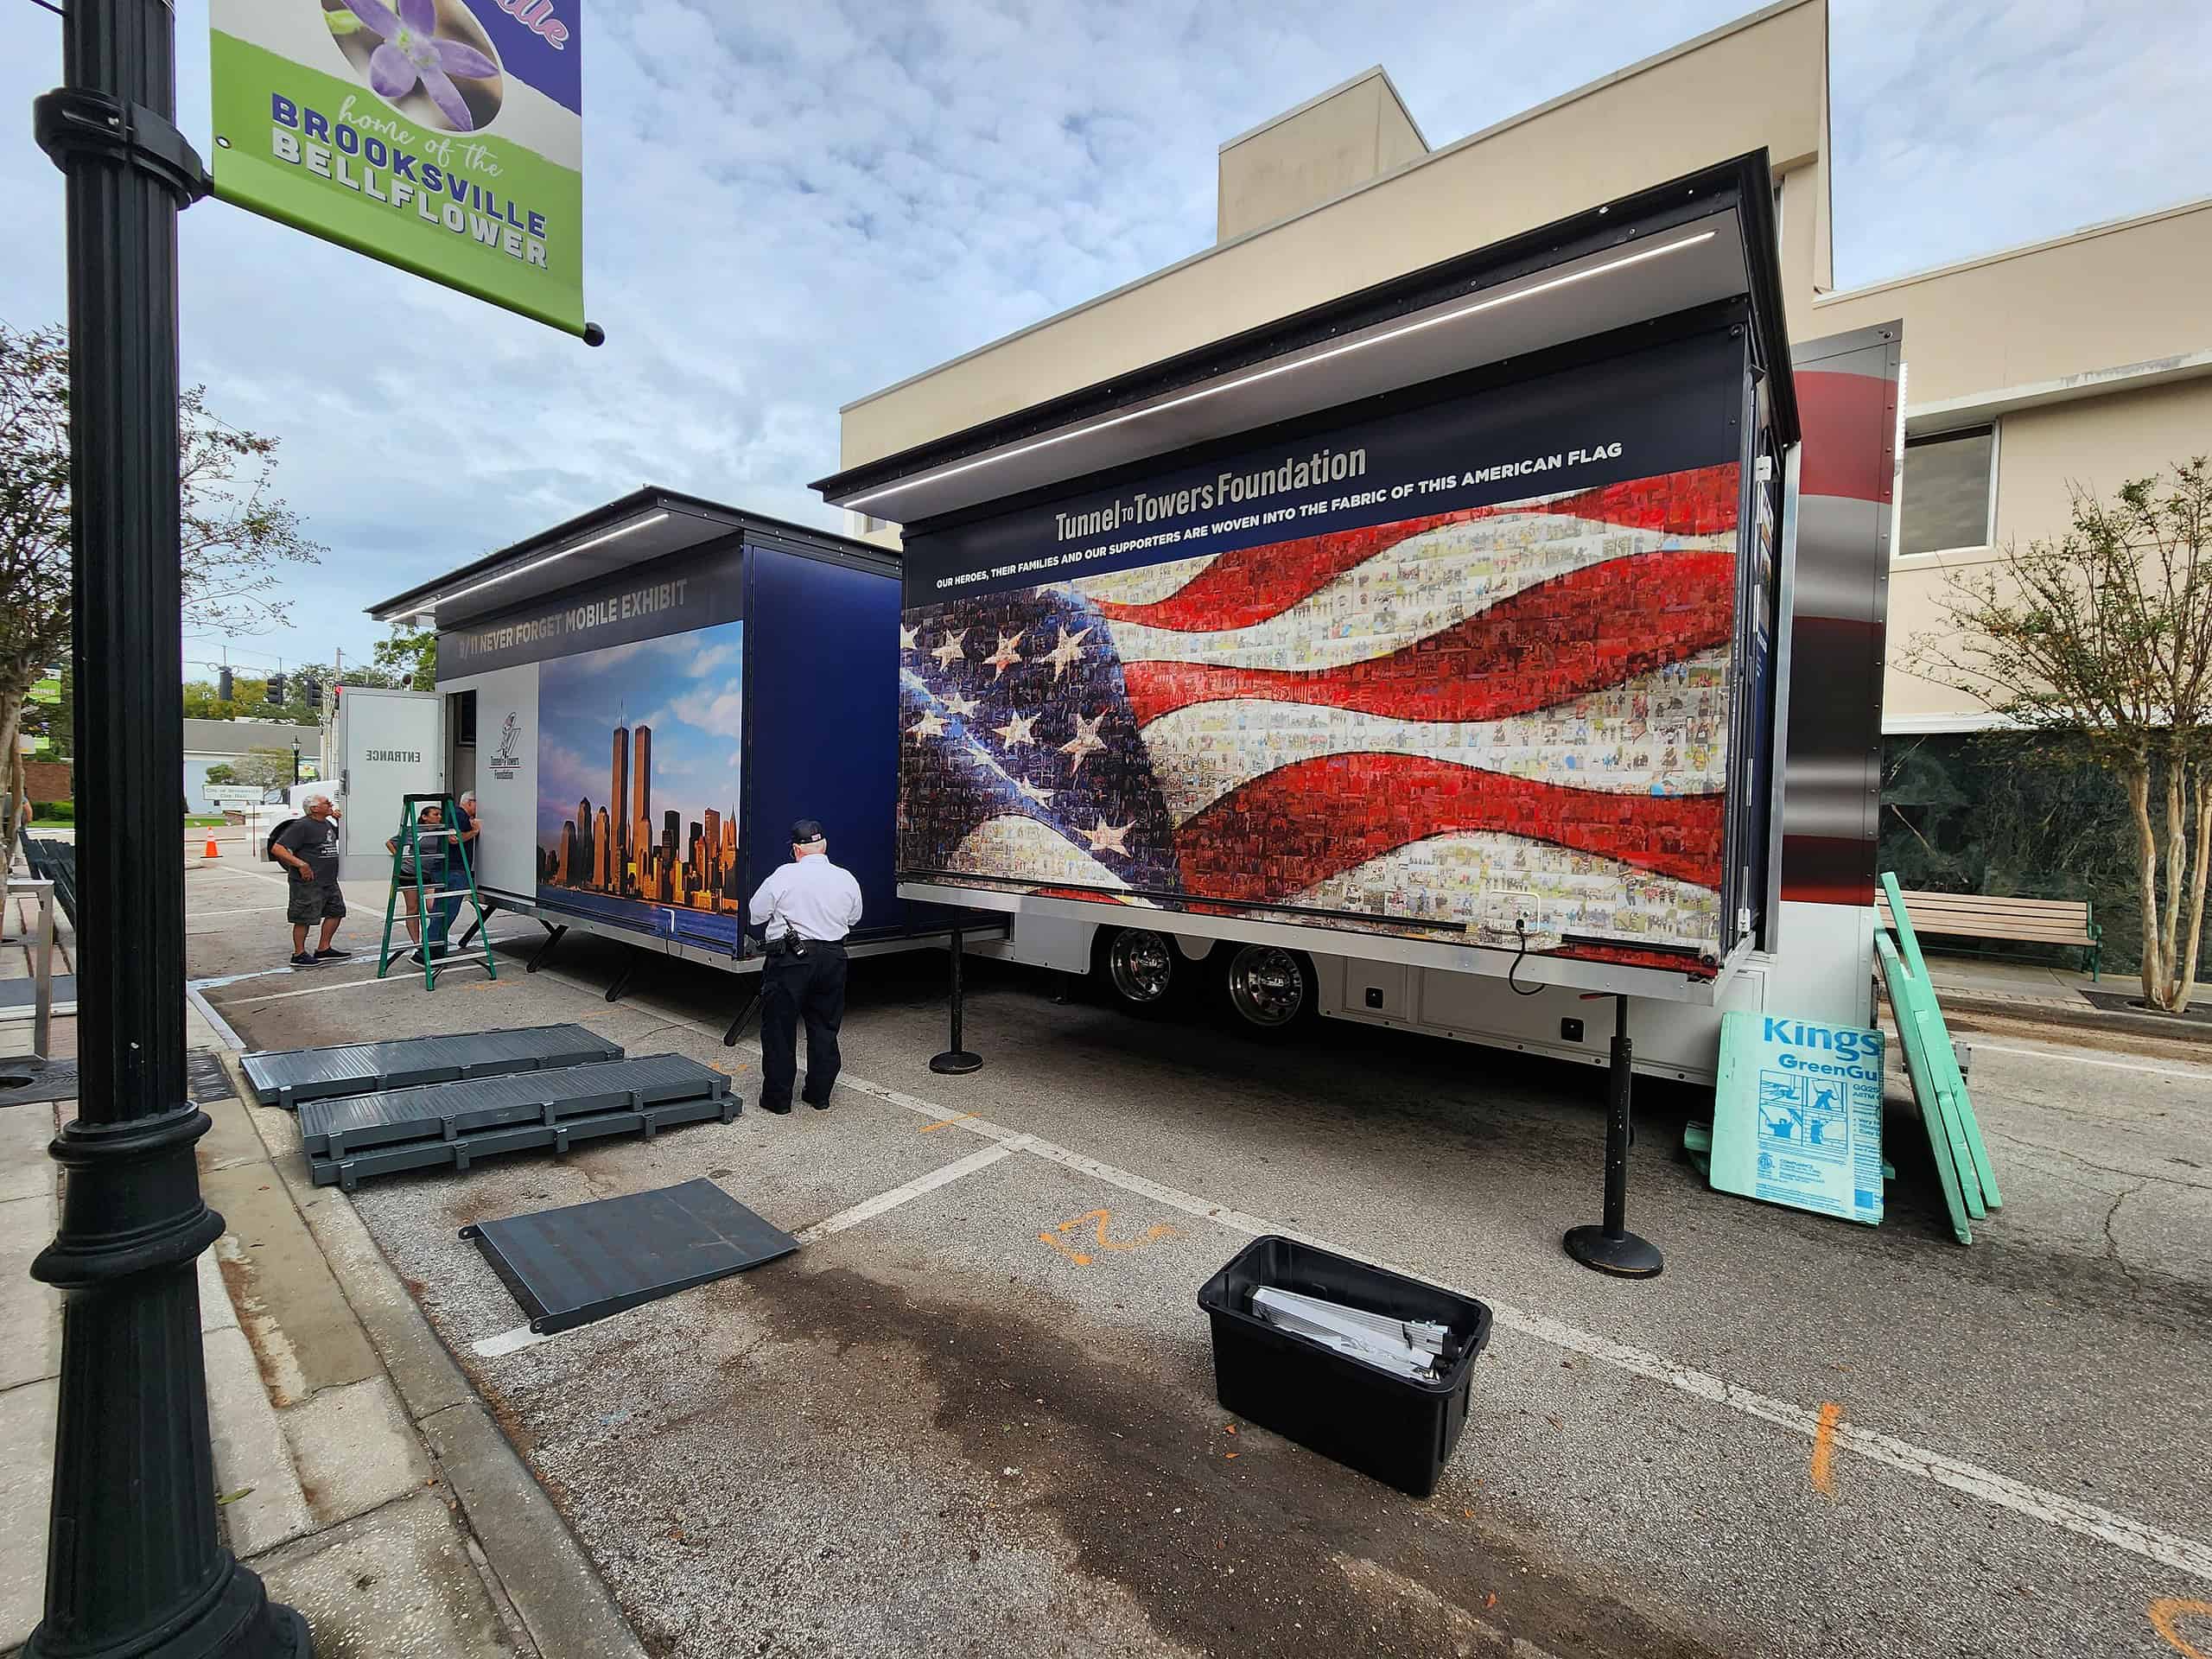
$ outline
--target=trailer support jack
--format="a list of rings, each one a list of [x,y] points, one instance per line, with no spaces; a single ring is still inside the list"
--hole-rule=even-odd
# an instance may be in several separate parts
[[[757,982],[747,992],[733,1020],[726,1031],[722,1040],[725,1046],[735,1046],[744,1025],[760,1002],[760,992]]]
[[[1564,1235],[1564,1249],[1574,1260],[1594,1270],[1619,1277],[1649,1278],[1661,1273],[1664,1260],[1657,1247],[1626,1230],[1624,1217],[1628,1154],[1631,1138],[1632,1046],[1627,1032],[1628,997],[1616,996],[1616,1020],[1610,1056],[1610,1110],[1607,1131],[1603,1224],[1578,1226]]]
[[[486,899],[480,907],[481,913],[471,925],[454,948],[457,952],[463,952],[492,916],[499,912],[499,906]]]
[[[546,929],[547,937],[525,966],[525,973],[536,974],[551,957],[568,930],[565,925],[558,925],[543,923],[541,918],[540,925]]]
[[[605,994],[605,1001],[610,1004],[618,1001],[624,994],[635,973],[642,954],[633,948],[626,951],[621,966]]]
[[[962,931],[956,927],[951,931],[950,944],[950,1047],[930,1059],[930,1070],[938,1074],[963,1075],[976,1071],[983,1063],[980,1056],[963,1047],[963,1007]]]

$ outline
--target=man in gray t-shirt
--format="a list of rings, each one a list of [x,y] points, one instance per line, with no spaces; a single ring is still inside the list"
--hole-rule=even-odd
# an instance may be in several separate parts
[[[294,967],[307,967],[347,957],[352,953],[333,948],[332,940],[346,909],[339,882],[340,849],[340,828],[335,809],[327,796],[309,796],[302,816],[283,826],[270,843],[270,855],[285,868],[289,876],[287,918],[292,924]],[[308,925],[319,922],[321,926],[317,950],[309,954],[306,943]]]

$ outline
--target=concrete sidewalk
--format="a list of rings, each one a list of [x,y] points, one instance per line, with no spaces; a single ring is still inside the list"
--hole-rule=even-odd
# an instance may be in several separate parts
[[[231,1097],[201,1102],[215,1126],[198,1147],[203,1191],[227,1230],[198,1265],[213,1459],[227,1544],[308,1620],[319,1659],[403,1652],[423,1656],[641,1655],[552,1506],[449,1359],[342,1196],[311,1186],[289,1116],[246,1105],[226,1036],[188,1007],[188,1045],[221,1058]],[[76,1106],[68,1100],[0,1109],[0,1654],[16,1650],[41,1618],[60,1346],[60,1298],[27,1273],[58,1224],[58,1172],[45,1147]],[[24,972],[23,951],[12,943],[0,950],[0,977]],[[74,1020],[56,1021],[57,1054],[74,1053]],[[29,1047],[27,1026],[14,1042],[0,1034],[0,1046]]]
[[[2140,977],[2126,972],[2107,972],[2094,982],[2088,975],[2061,967],[1982,957],[1950,956],[1926,953],[1929,978],[1947,1017],[1979,1015],[2005,1020],[2039,1021],[2080,1031],[2101,1031],[2115,1036],[2154,1037],[2170,1041],[2212,1046],[2212,1022],[2135,1009],[2100,1007],[2085,995],[2090,991],[2140,998]]]

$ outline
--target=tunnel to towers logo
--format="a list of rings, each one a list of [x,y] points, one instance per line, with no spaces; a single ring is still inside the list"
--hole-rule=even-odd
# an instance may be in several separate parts
[[[503,781],[512,780],[518,766],[522,736],[518,713],[511,710],[505,715],[499,744],[488,762],[494,777]]]

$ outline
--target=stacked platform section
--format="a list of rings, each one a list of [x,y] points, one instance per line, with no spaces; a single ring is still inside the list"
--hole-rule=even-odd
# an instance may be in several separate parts
[[[466,1171],[474,1160],[504,1153],[548,1148],[561,1154],[582,1140],[635,1132],[650,1140],[663,1128],[707,1120],[730,1122],[741,1109],[725,1075],[680,1055],[660,1054],[306,1101],[297,1109],[313,1182],[351,1190],[365,1177],[429,1167]]]
[[[621,1059],[622,1047],[578,1025],[571,1024],[250,1053],[243,1058],[242,1066],[259,1103],[293,1109],[303,1102],[433,1084]]]

